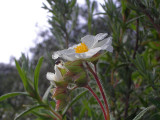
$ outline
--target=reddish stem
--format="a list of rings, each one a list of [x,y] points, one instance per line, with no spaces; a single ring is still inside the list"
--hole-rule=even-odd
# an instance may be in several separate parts
[[[105,110],[101,102],[98,97],[94,92],[91,87],[87,85],[87,86],[84,87],[87,88],[92,94],[96,99],[100,106],[103,112],[105,119],[106,120],[108,120],[107,117]]]
[[[106,109],[107,113],[107,119],[110,120],[109,110],[108,105],[104,92],[101,84],[97,74],[96,71],[95,73],[86,61],[86,64],[89,70],[92,74],[96,80],[97,83],[99,87],[101,94],[103,98]]]

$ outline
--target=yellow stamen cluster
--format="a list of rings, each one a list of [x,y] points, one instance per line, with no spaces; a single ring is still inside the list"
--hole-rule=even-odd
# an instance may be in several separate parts
[[[88,51],[89,50],[87,46],[86,47],[85,43],[81,43],[80,45],[75,48],[73,49],[75,49],[75,53],[83,53]]]

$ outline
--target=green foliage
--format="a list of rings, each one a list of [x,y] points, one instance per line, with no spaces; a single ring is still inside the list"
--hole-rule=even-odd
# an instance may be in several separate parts
[[[76,0],[47,0],[47,1],[49,4],[49,6],[43,4],[43,8],[48,10],[52,15],[50,20],[49,21],[49,22],[51,25],[52,26],[51,31],[59,42],[60,44],[61,45],[65,44],[65,47],[68,48],[70,36],[71,33],[77,24],[78,10],[79,9],[77,5],[76,4]],[[62,46],[60,47],[64,48],[64,46]]]
[[[27,80],[24,72],[21,68],[17,61],[15,60],[16,65],[17,69],[22,81],[25,88],[27,91],[28,85],[27,81],[28,82]]]
[[[60,119],[60,115],[59,115],[52,109],[48,100],[49,93],[50,87],[46,92],[43,97],[43,99],[42,100],[40,94],[39,96],[38,85],[39,75],[41,66],[43,62],[43,57],[40,58],[34,71],[34,77],[30,78],[27,76],[33,76],[28,74],[31,73],[28,71],[26,71],[31,69],[28,69],[28,65],[24,62],[27,62],[28,64],[28,60],[26,60],[26,58],[23,54],[24,61],[22,62],[23,64],[22,69],[19,64],[15,59],[16,66],[19,74],[23,83],[24,87],[26,91],[27,92],[16,92],[10,93],[3,95],[0,97],[0,101],[2,101],[11,97],[17,96],[20,95],[25,95],[33,99],[34,99],[33,105],[28,105],[33,107],[30,107],[26,110],[21,113],[15,117],[15,120],[16,120],[24,116],[30,114],[28,113],[32,113],[37,116],[41,118],[48,118],[48,119],[52,118],[56,118]],[[42,112],[42,110],[48,110],[48,114],[47,112]],[[23,66],[26,65],[25,67]],[[33,84],[34,81],[34,86]],[[37,110],[39,111],[36,111]]]
[[[54,119],[57,115],[63,114],[63,120],[79,120],[84,119],[103,120],[103,115],[97,103],[91,95],[81,91],[82,89],[72,92],[71,99],[66,108],[58,113],[54,111],[55,105],[56,103],[50,99],[50,91],[53,86],[48,87],[49,81],[46,82],[46,75],[47,71],[53,71],[54,62],[51,58],[51,53],[57,50],[66,48],[71,44],[76,43],[79,38],[86,34],[108,33],[112,38],[112,43],[114,50],[112,54],[108,53],[104,54],[99,60],[97,66],[97,71],[106,94],[109,105],[111,119],[116,120],[159,120],[160,118],[160,73],[160,4],[159,0],[115,0],[117,1],[109,0],[100,5],[103,10],[95,15],[96,8],[96,4],[99,4],[99,1],[94,1],[86,0],[85,6],[80,7],[75,0],[47,0],[48,5],[43,4],[43,8],[47,10],[50,14],[49,23],[51,26],[50,30],[52,35],[48,32],[45,31],[41,33],[41,37],[44,41],[31,50],[33,57],[30,62],[23,54],[19,61],[15,60],[16,66],[26,92],[31,102],[28,103],[27,99],[22,98],[18,101],[24,101],[24,105],[28,106],[32,106],[24,112],[24,115],[31,113],[37,117],[35,118],[29,116],[30,119],[42,120],[46,120]],[[12,89],[13,92],[0,97],[0,101],[5,100],[0,105],[3,109],[0,112],[0,116],[3,116],[3,111],[9,116],[14,116],[5,111],[11,111],[22,112],[20,108],[14,109],[15,102],[10,99],[4,100],[8,98],[23,94],[24,92],[17,92],[22,85],[17,83],[19,83],[18,75],[14,72],[16,70],[7,66],[1,65],[0,76],[1,81],[0,88],[0,95],[9,92],[10,88],[5,87],[9,84],[13,84]],[[100,96],[95,80],[91,76],[90,85],[94,87],[94,91]],[[73,65],[72,71],[78,73],[82,70],[76,70]],[[85,23],[81,24],[81,19],[85,19]],[[39,57],[43,55],[45,57],[43,64],[42,65],[43,58]],[[42,106],[44,105],[47,107],[36,107],[36,105]],[[17,104],[21,107],[22,103]],[[37,65],[36,64],[39,58],[40,59]],[[14,87],[16,83],[18,87]]]
[[[33,110],[45,107],[44,105],[35,105],[37,106],[32,106],[34,107],[29,108],[15,117],[14,120],[17,120],[22,117],[32,112]]]
[[[14,93],[10,93],[0,96],[0,101],[2,101],[6,99],[20,95],[29,95],[25,92],[12,92]]]
[[[44,58],[42,56],[39,60],[35,69],[34,76],[34,88],[37,95],[40,100],[38,89],[38,83],[40,70],[42,63]]]
[[[88,30],[91,35],[93,30],[91,29],[93,29],[92,24],[93,18],[93,14],[97,3],[95,2],[97,1],[90,2],[90,0],[86,0],[87,5],[88,9]]]
[[[78,95],[74,98],[73,99],[66,107],[63,111],[63,113],[61,114],[65,115],[65,114],[70,107],[76,102],[85,94],[88,92],[86,91],[88,90],[84,91]]]
[[[147,110],[153,109],[153,106],[151,106],[146,108],[138,114],[133,120],[140,120],[143,115],[147,112],[149,111]]]

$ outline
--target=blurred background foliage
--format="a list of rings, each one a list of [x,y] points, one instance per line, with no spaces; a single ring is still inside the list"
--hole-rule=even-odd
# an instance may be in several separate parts
[[[114,120],[131,120],[139,113],[146,108],[149,108],[145,114],[139,119],[144,120],[160,120],[160,15],[160,0],[111,0],[105,1],[105,3],[100,5],[104,11],[98,11],[98,0],[94,1],[86,0],[85,6],[79,6],[76,0],[47,0],[47,4],[42,5],[50,14],[48,21],[50,25],[50,29],[40,32],[38,36],[44,41],[29,50],[32,54],[32,58],[29,58],[23,54],[18,61],[25,70],[30,79],[33,77],[33,71],[40,57],[44,55],[44,61],[41,67],[39,85],[40,95],[43,95],[49,86],[49,82],[46,78],[46,74],[48,71],[53,72],[54,68],[54,63],[55,61],[51,59],[52,52],[62,49],[67,48],[80,41],[80,38],[88,34],[108,33],[109,35],[113,37],[113,44],[114,50],[112,54],[108,53],[101,57],[97,65],[100,78],[108,100],[109,104],[111,118]],[[88,92],[82,96],[68,111],[65,118],[69,120],[103,120],[103,116],[98,104]],[[15,66],[13,65],[0,63],[0,96],[6,93],[19,91],[23,92],[24,88]],[[12,120],[19,113],[25,109],[28,104],[32,104],[33,101],[29,98],[25,96],[18,96],[1,102],[0,103],[0,120]],[[94,79],[89,82],[99,96],[100,95]],[[82,89],[78,89],[72,93],[71,97],[73,98],[82,91]],[[31,120],[37,118],[32,115],[28,115],[22,119]]]

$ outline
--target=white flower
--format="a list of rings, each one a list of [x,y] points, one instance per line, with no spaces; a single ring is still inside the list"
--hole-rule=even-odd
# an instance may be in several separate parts
[[[58,67],[58,65],[55,65],[54,70],[55,68],[55,73],[48,72],[46,75],[46,77],[51,83],[51,84],[55,85],[55,82],[63,81],[63,78],[61,73]]]
[[[69,61],[73,61],[81,59],[85,59],[90,58],[99,52],[103,50],[105,50],[111,52],[113,51],[113,48],[111,44],[112,44],[112,38],[110,37],[106,38],[107,34],[105,33],[100,33],[95,36],[89,35],[84,36],[86,37],[81,38],[81,43],[77,45],[75,45],[66,49],[59,51],[53,53],[52,58],[55,59],[59,58],[59,57]]]

